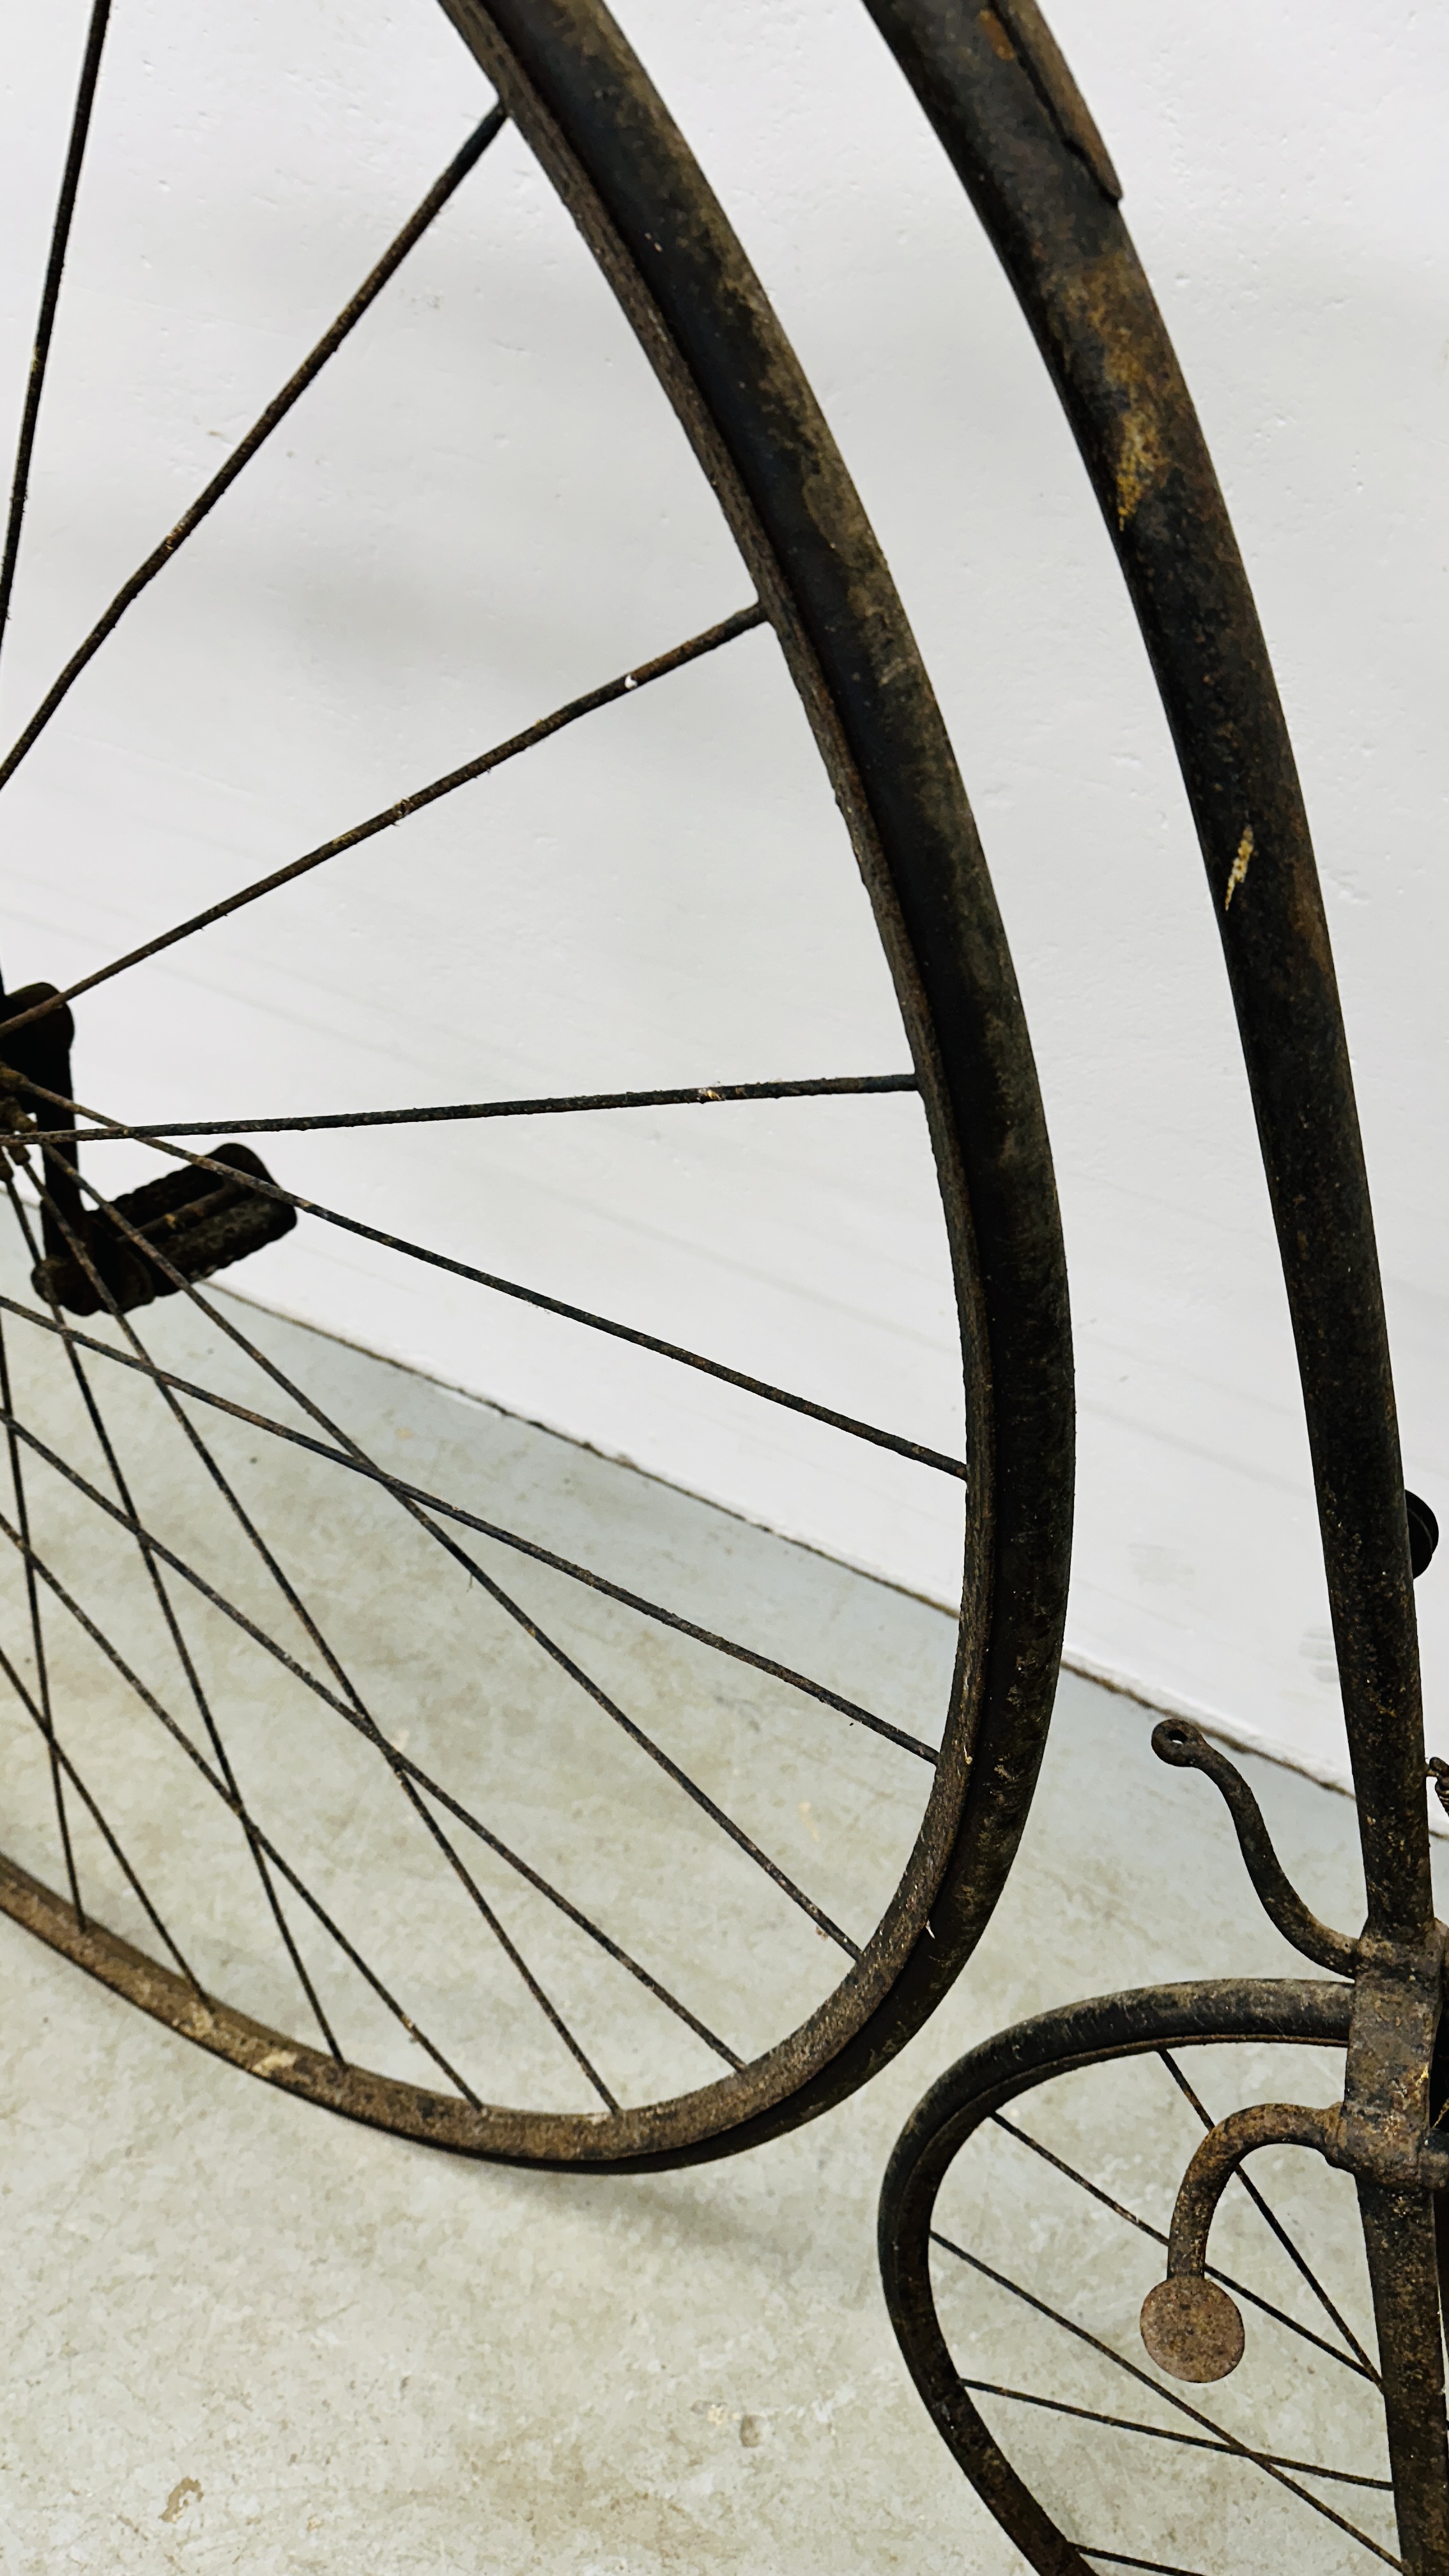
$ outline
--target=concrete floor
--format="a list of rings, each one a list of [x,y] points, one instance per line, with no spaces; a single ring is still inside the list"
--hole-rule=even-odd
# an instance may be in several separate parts
[[[0,2568],[9,2576],[64,2570],[327,2571],[327,2576],[664,2576],[664,2570],[832,2576],[1019,2566],[940,2445],[904,2376],[877,2285],[874,2203],[891,2142],[924,2086],[967,2044],[1026,2012],[1110,1987],[1218,1972],[1298,1972],[1250,1896],[1212,1790],[1155,1764],[1144,1710],[1068,1676],[1022,1857],[976,1962],[934,2022],[870,2090],[818,2125],[740,2161],[659,2179],[578,2179],[459,2164],[345,2124],[253,2083],[145,2020],[6,1922],[1,2240],[9,2319],[9,2400],[0,2419]],[[940,1705],[953,1637],[941,1614],[565,1444],[250,1310],[258,1335],[431,1486],[446,1471],[512,1519],[693,1609],[755,1621],[748,1633],[921,1732]],[[716,1759],[713,1786],[748,1799],[751,1826],[857,1925],[889,1886],[918,1814],[924,1768],[731,1666],[719,1680],[685,1647],[697,1760]],[[201,1621],[194,1633],[258,1782],[283,1747],[310,1794],[307,1856],[339,1904],[365,1884],[369,1935],[455,2047],[574,2101],[577,2071],[532,2033],[505,1981],[461,1975],[404,1846],[301,1733],[293,1705]],[[294,2002],[258,1935],[253,1891],[181,1780],[127,1734],[122,1700],[53,1622],[57,1701],[169,1905],[192,1904],[204,1971],[251,2009],[297,2024]],[[287,1530],[331,1616],[352,1590],[350,1648],[389,1729],[420,1724],[435,1750],[478,1649],[459,1609],[408,1559],[379,1576],[368,1488],[321,1529],[311,1469],[288,1452],[248,1492],[257,1516]],[[827,1947],[784,1908],[742,1917],[740,1887],[699,1839],[665,1881],[650,1859],[665,1829],[631,1774],[616,1792],[635,1820],[588,1892],[645,1949],[677,1930],[697,1995],[753,2042],[828,1972]],[[1174,2475],[1148,2554],[1193,2569],[1292,2563],[1218,2461],[1156,2445]],[[1349,1802],[1286,1771],[1246,1764],[1307,1901],[1350,1927],[1359,1906]],[[1111,2255],[1020,2153],[990,2166],[981,2203],[999,2261],[1036,2252],[1064,2295]],[[1114,2188],[1151,2216],[1167,2208],[1193,2128],[1170,2129],[1162,2094],[1065,2114],[1084,2160],[1112,2139]],[[566,1788],[561,1811],[598,1820],[602,1751],[526,1672],[500,1629],[486,1651],[513,1734],[525,1713]],[[575,2009],[615,2042],[629,2097],[694,2065],[560,1938],[546,1964]],[[625,1640],[606,1604],[530,1591],[664,1727],[675,1646]],[[53,1555],[86,1544],[98,1591],[142,1665],[151,1652],[123,1547],[97,1553],[96,1515],[32,1471],[33,1504]],[[1044,2488],[1097,2517],[1081,2536],[1118,2549],[1124,2473],[1095,2436],[1085,2461],[1037,2445]],[[11,1849],[50,1877],[49,1821],[23,1719],[6,1717]],[[147,1448],[147,1513],[205,1561],[212,1536],[180,1465]],[[1373,2435],[1298,2388],[1286,2451],[1368,2461]],[[1030,2341],[979,2305],[960,2311],[961,2351],[997,2380],[1027,2368]],[[326,1989],[355,2047],[416,2076],[417,2058],[344,1978]],[[1114,2274],[1123,2352],[1156,2256],[1141,2238]],[[35,1405],[60,1403],[60,1383],[11,1326],[12,1363]],[[546,1826],[525,1772],[506,1772],[507,1729],[489,1742],[501,1800]],[[196,1362],[195,1321],[161,1308],[144,1320],[152,1347]],[[1320,2520],[1309,2534],[1315,2566],[1337,2567],[1338,2534]],[[1266,2061],[1242,2071],[1246,2100],[1285,2086]],[[1304,2316],[1291,2275],[1264,2290]],[[1221,2110],[1239,2074],[1212,2069]]]

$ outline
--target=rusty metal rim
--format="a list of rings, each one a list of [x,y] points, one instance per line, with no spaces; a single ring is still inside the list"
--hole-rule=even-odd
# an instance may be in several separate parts
[[[1029,1040],[989,878],[947,738],[887,569],[798,365],[720,209],[621,34],[595,0],[443,0],[443,5],[571,212],[628,316],[711,482],[772,620],[848,826],[892,972],[922,1092],[942,1191],[962,1328],[968,1429],[967,1546],[956,1671],[942,1754],[920,1832],[889,1910],[844,1982],[800,2028],[741,2073],[647,2109],[596,2118],[483,2109],[335,2063],[195,1992],[111,1934],[79,1925],[70,1906],[8,1863],[0,1867],[0,1906],[118,1993],[246,2071],[343,2114],[463,2153],[531,2163],[645,2167],[731,2152],[825,2110],[904,2044],[949,1985],[988,1919],[1018,1842],[1045,1741],[1064,1621],[1071,1510],[1072,1406],[1065,1273],[1053,1176]]]
[[[1109,531],[1148,652],[1193,813],[1234,1002],[1296,1342],[1373,1930],[1416,1945],[1432,1921],[1418,1650],[1395,1401],[1368,1183],[1326,918],[1293,751],[1250,587],[1191,396],[1117,203],[1121,187],[1034,0],[969,11],[952,0],[865,0],[949,157],[1009,279],[1064,408]]]
[[[1039,2576],[1095,2576],[1094,2568],[1019,2477],[965,2390],[939,2322],[929,2271],[934,2206],[951,2164],[983,2122],[1018,2096],[1081,2068],[1171,2048],[1260,2040],[1346,2049],[1353,1992],[1351,1985],[1315,1980],[1214,1980],[1118,1993],[1050,2012],[1008,2029],[967,2054],[942,2076],[917,2106],[896,2144],[884,2179],[879,2206],[878,2251],[887,2307],[906,2365],[937,2430],[977,2493]]]

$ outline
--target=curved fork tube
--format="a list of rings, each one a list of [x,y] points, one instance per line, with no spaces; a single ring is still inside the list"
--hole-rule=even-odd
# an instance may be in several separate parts
[[[1032,12],[962,5],[962,0],[866,0],[964,184],[1014,287],[1064,405],[1119,557],[1168,718],[1198,831],[1236,1009],[1297,1344],[1374,1931],[1417,1944],[1432,1919],[1418,1662],[1401,1463],[1375,1241],[1350,1069],[1323,906],[1292,752],[1251,593],[1193,406],[1136,252],[1061,84],[1065,68],[1035,59]]]
[[[1393,2190],[1360,2181],[1358,2196],[1375,2310],[1400,2548],[1407,2576],[1449,2576],[1449,2448],[1446,2444],[1443,2353],[1435,2240],[1438,2202],[1422,2192]]]

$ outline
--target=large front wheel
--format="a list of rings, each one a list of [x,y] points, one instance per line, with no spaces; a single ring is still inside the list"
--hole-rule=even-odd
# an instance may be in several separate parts
[[[214,476],[78,639],[0,758],[0,789],[27,796],[54,947],[30,965],[10,883],[0,954],[21,989],[0,995],[0,1762],[0,1908],[141,2009],[266,2083],[417,2142],[523,2163],[640,2166],[734,2152],[841,2100],[917,2029],[973,1947],[1006,1877],[1040,1764],[1064,1621],[1071,1497],[1071,1362],[1060,1226],[1036,1075],[1003,929],[949,742],[889,573],[793,352],[683,139],[600,0],[449,0],[457,100],[434,185]],[[278,446],[239,500],[235,481],[326,369],[340,424],[364,415],[367,317],[448,207],[469,292],[499,300],[512,276],[540,400],[500,323],[458,325],[469,366],[501,363],[461,423],[460,514],[404,567],[431,631],[456,633],[467,713],[443,754],[437,673],[410,697],[385,620],[372,670],[367,616],[328,675],[347,799],[300,856],[281,811],[262,867],[205,799],[172,918],[149,898],[122,934],[88,874],[102,811],[110,850],[154,837],[125,779],[209,772],[163,686],[133,689],[153,729],[109,761],[106,676],[159,635],[184,675],[228,640],[191,610],[177,554],[296,490]],[[726,1523],[689,1560],[635,1479],[580,1511],[594,1450],[788,1529],[790,1459],[827,1495],[887,1465],[882,1517],[950,1496],[939,1593],[953,1608],[919,1688],[890,1662],[879,1693],[836,1609],[785,1613]],[[901,1302],[869,1286],[900,1223],[865,1187],[870,1153],[889,1183],[915,1169],[949,1362],[914,1420],[869,1391]],[[684,511],[713,572],[642,659],[640,603],[610,595],[608,658],[580,667],[580,528],[606,522],[623,489],[643,511],[639,579],[682,582]],[[84,258],[83,143],[111,110],[96,0],[58,208],[0,580],[0,629],[16,561],[39,598],[49,557],[19,551],[28,459],[72,212]],[[208,686],[248,800],[278,793],[271,731],[245,737],[252,665]],[[562,676],[532,694],[543,595],[531,570],[510,609],[499,564],[567,558]],[[799,766],[802,822],[771,839],[775,727]],[[863,993],[885,1034],[867,1072],[813,1051],[858,1026]],[[782,1217],[795,1204],[842,1209],[840,1258]],[[616,489],[600,427],[635,361],[639,351]],[[428,451],[398,446],[397,511],[419,501]],[[851,1346],[835,1382],[818,1346],[827,1307]],[[284,1020],[321,1088],[292,1088]],[[762,1462],[746,1496],[710,1460]],[[5,667],[40,648],[18,614]]]

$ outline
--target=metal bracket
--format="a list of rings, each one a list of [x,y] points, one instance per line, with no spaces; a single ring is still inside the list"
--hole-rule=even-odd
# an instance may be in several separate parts
[[[1207,2133],[1190,2162],[1177,2197],[1170,2233],[1167,2278],[1150,2292],[1141,2312],[1141,2334],[1150,2357],[1173,2376],[1192,2382],[1216,2381],[1236,2367],[1245,2347],[1242,2317],[1226,2291],[1205,2276],[1209,2233],[1222,2192],[1246,2155],[1269,2144],[1292,2144],[1311,2149],[1362,2183],[1390,2192],[1431,2193],[1449,2189],[1449,2132],[1431,2128],[1431,2072],[1443,2003],[1446,1927],[1436,1920],[1423,1943],[1400,1942],[1366,1930],[1356,1942],[1322,1924],[1301,1901],[1280,1865],[1257,1802],[1238,1769],[1189,1721],[1169,1718],[1155,1728],[1151,1742],[1159,1758],[1176,1767],[1200,1770],[1213,1780],[1227,1803],[1252,1883],[1271,1920],[1295,1949],[1354,1981],[1342,2103],[1322,2108],[1272,2102],[1238,2111]]]
[[[1449,2147],[1430,2127],[1430,2070],[1441,2012],[1446,1928],[1436,1921],[1428,1942],[1418,1951],[1366,1934],[1361,1939],[1345,2072],[1344,2096],[1333,2161],[1363,2179],[1391,2188],[1437,2191],[1449,2185]]]
[[[1201,1771],[1213,1781],[1228,1805],[1248,1874],[1266,1912],[1287,1941],[1302,1954],[1339,1975],[1354,1976],[1362,1945],[1322,1923],[1296,1893],[1280,1864],[1256,1798],[1239,1771],[1192,1722],[1174,1717],[1164,1720],[1152,1731],[1152,1749],[1159,1759],[1173,1766]]]

